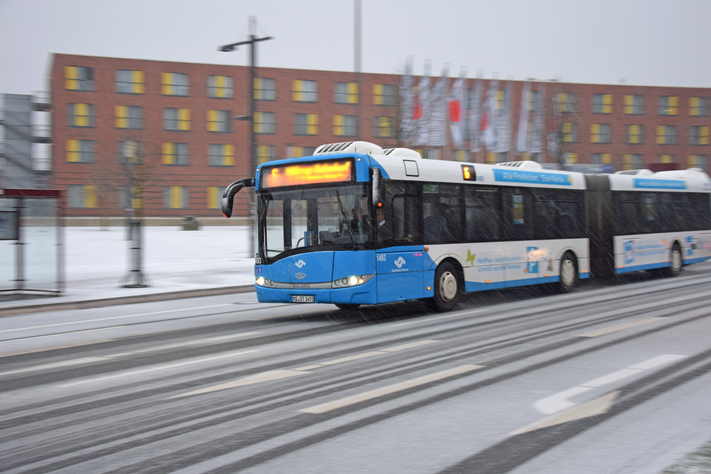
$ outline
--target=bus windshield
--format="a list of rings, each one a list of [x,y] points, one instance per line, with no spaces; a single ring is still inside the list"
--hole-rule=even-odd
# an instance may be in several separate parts
[[[374,247],[374,242],[372,220],[369,215],[368,196],[368,187],[362,184],[336,187],[316,187],[267,191],[260,193],[258,222],[259,242],[259,260],[264,263],[295,253],[322,250],[356,250]]]

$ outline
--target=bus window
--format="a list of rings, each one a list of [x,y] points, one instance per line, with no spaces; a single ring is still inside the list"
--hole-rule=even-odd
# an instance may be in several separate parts
[[[529,210],[530,202],[530,192],[526,189],[513,188],[504,190],[504,220],[505,224],[506,240],[529,240],[532,238],[531,225],[531,218]]]
[[[410,245],[414,243],[421,243],[419,232],[419,211],[417,203],[416,183],[389,181],[387,186],[386,203],[383,215],[385,222],[379,229],[378,247],[384,247],[402,245]]]
[[[443,184],[424,184],[423,189],[423,208],[425,240],[425,244],[449,243],[462,242],[464,235],[464,218],[461,200],[461,191],[459,185]]]
[[[465,240],[472,242],[486,242],[499,240],[499,217],[498,190],[495,188],[485,188],[477,186],[467,186],[465,194],[465,223],[466,227],[465,232]]]

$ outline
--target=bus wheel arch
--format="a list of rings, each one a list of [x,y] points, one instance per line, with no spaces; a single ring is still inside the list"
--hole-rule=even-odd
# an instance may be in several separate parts
[[[559,283],[558,288],[563,292],[569,292],[574,290],[577,285],[579,276],[578,275],[578,259],[574,252],[570,250],[566,250],[563,254],[560,260]]]
[[[449,311],[455,308],[461,301],[464,291],[464,279],[462,267],[454,258],[448,258],[439,263],[435,271],[434,284],[434,297],[428,298],[427,302],[432,309],[439,312]]]

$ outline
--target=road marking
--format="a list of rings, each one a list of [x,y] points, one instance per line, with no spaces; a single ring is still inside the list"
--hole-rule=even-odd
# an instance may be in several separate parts
[[[86,357],[77,359],[66,361],[52,363],[20,369],[4,372],[0,373],[0,376],[20,373],[27,372],[37,371],[47,369],[57,368],[88,363],[100,361],[106,361],[107,359],[103,357]]]
[[[307,372],[291,370],[272,370],[241,378],[237,380],[206,388],[197,390],[183,394],[173,396],[165,399],[172,399],[213,392],[248,385],[300,375],[307,373]]]
[[[433,321],[455,317],[465,317],[469,315],[478,313],[484,310],[476,310],[474,311],[470,311],[465,314],[459,313],[452,314],[424,319],[420,319],[413,321],[395,324],[391,325],[391,327],[395,327],[405,325],[407,325],[424,322],[425,323]]]
[[[585,403],[558,414],[549,417],[512,432],[506,436],[513,436],[577,420],[603,414],[609,411],[614,402],[620,394],[620,391],[616,391]]]
[[[347,397],[338,400],[317,405],[305,409],[299,410],[302,412],[315,414],[319,414],[354,404],[373,399],[422,385],[448,378],[483,368],[485,366],[477,365],[466,365],[399,383]]]
[[[657,321],[667,319],[663,317],[653,317],[647,319],[629,323],[624,324],[613,327],[600,330],[585,334],[579,336],[582,337],[587,337],[589,338],[596,337],[616,332],[642,325]]]
[[[127,352],[110,355],[105,357],[114,358],[121,356],[131,355],[162,350],[174,348],[184,348],[201,344],[208,342],[214,342],[218,340],[235,339],[260,333],[258,332],[246,332],[244,333],[240,333],[228,336],[224,336],[212,338],[207,338],[203,339],[172,344],[154,347]]]
[[[113,341],[113,339],[108,339],[104,340],[79,343],[52,347],[39,349],[16,352],[12,353],[8,353],[0,355],[0,358],[18,355],[21,355],[35,353],[49,351],[62,349],[82,346],[94,344],[98,344]],[[16,342],[14,341],[2,341],[5,342]]]
[[[394,352],[398,351],[412,348],[437,342],[440,342],[437,340],[424,340],[401,345],[383,349],[380,351],[385,352]]]
[[[4,333],[21,331],[54,327],[73,325],[94,322],[99,322],[136,317],[142,316],[146,316],[176,312],[196,310],[206,309],[225,306],[233,306],[230,304],[220,304],[216,305],[213,305],[197,307],[176,309],[145,313],[141,313],[135,314],[94,319],[50,324],[20,328],[0,330],[0,333]]]
[[[160,365],[160,366],[147,369],[139,370],[107,376],[83,380],[62,385],[62,387],[67,387],[117,378],[145,373],[160,370],[164,370],[172,368],[204,362],[226,358],[256,352],[258,350],[250,350],[248,351],[244,351],[207,358],[198,359],[169,365]]]
[[[685,358],[686,355],[664,354],[603,376],[584,383],[580,385],[557,393],[539,400],[534,403],[534,407],[540,412],[546,414],[552,414],[576,405],[567,399],[588,391],[623,379],[640,373],[647,370]]]
[[[437,342],[440,342],[437,340],[424,340],[391,347],[375,351],[368,352],[331,360],[307,366],[294,369],[292,370],[303,371],[312,370],[318,368],[366,358],[384,354],[390,352],[395,352],[425,345]]]

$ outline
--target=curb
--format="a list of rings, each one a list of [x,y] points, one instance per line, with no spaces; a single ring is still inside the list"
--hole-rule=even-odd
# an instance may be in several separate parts
[[[152,302],[188,298],[229,294],[232,293],[244,293],[254,291],[254,285],[213,288],[209,288],[194,290],[187,290],[163,293],[148,294],[132,296],[106,298],[101,299],[51,303],[43,303],[5,308],[0,308],[0,317],[23,314],[65,310],[95,308],[118,305]]]

